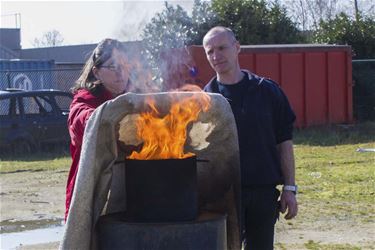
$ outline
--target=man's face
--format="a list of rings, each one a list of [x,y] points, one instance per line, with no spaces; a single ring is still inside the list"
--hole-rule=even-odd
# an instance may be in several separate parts
[[[207,58],[212,68],[219,74],[223,74],[228,73],[232,70],[235,69],[238,63],[238,55],[240,50],[240,46],[238,42],[234,39],[224,32],[209,34],[204,39],[203,44]]]

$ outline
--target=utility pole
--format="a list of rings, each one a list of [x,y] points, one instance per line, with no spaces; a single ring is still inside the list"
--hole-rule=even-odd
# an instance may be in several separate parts
[[[9,27],[13,28],[13,25],[11,24],[10,23],[8,17],[10,17],[14,16],[15,24],[14,22],[15,28],[20,29],[21,29],[21,15],[20,13],[16,13],[14,14],[5,14],[0,16],[2,20],[3,19],[7,18],[8,20],[7,22],[7,20],[1,21],[4,26],[5,27]]]

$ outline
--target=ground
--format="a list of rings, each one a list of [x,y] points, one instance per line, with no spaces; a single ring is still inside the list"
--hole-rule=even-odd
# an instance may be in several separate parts
[[[42,227],[46,225],[60,224],[63,218],[64,211],[65,189],[65,184],[68,172],[64,170],[56,171],[21,171],[1,174],[1,189],[0,193],[1,205],[1,233],[13,232],[17,231]],[[298,217],[294,220],[287,221],[281,218],[277,225],[275,249],[375,249],[375,225],[373,221],[366,223],[360,220],[355,219],[352,215],[343,213],[338,216],[327,216],[322,213],[323,216],[311,218],[310,213],[310,209],[317,209],[318,203],[311,203],[307,204],[301,203]],[[58,249],[58,242],[52,243],[20,247],[20,249]]]

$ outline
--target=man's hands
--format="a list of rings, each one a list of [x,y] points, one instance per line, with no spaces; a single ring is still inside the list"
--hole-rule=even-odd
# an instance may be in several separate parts
[[[297,215],[298,211],[298,206],[296,197],[294,193],[290,191],[285,190],[283,191],[282,191],[280,199],[280,211],[281,213],[285,213],[287,210],[287,213],[284,218],[288,220],[293,218]]]

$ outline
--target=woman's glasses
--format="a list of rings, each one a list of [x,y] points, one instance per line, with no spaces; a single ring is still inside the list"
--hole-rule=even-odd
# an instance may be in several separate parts
[[[113,72],[118,72],[126,70],[130,68],[130,64],[128,63],[124,54],[119,52],[115,50],[112,54],[108,60],[104,61],[104,64],[96,66],[99,68],[104,68],[109,70]]]
[[[118,72],[124,70],[129,69],[130,65],[129,64],[125,62],[120,62],[122,63],[118,63],[107,65],[101,65],[100,68],[105,68],[109,70],[114,72]]]

